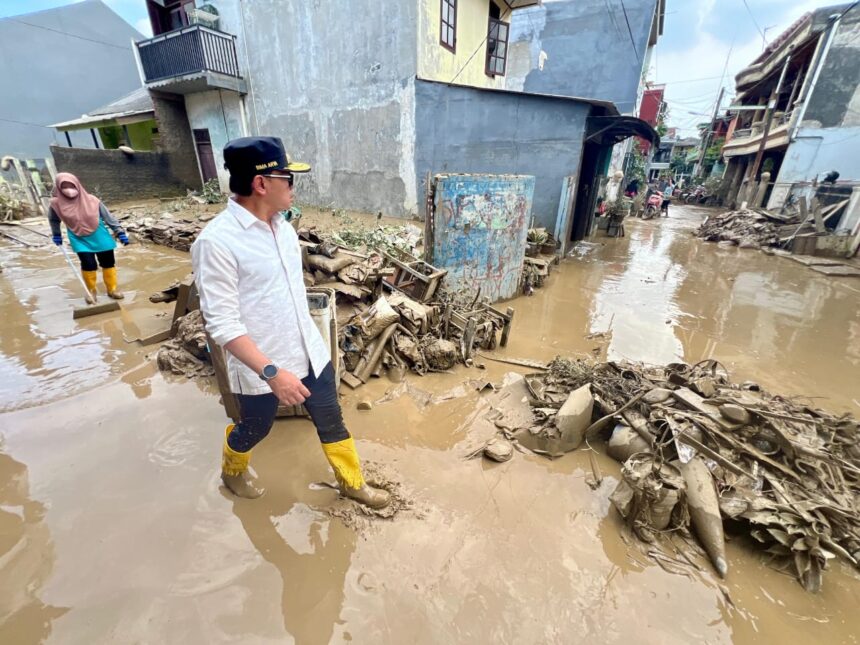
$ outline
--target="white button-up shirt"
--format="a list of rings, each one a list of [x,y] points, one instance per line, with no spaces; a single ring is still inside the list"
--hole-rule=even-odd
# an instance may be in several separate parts
[[[330,360],[330,352],[310,315],[303,278],[300,247],[296,231],[279,215],[273,219],[271,227],[230,198],[226,209],[208,224],[191,247],[193,268],[207,330],[220,347],[243,335],[248,335],[271,362],[301,379],[309,375],[309,364],[318,376]],[[226,351],[230,391],[239,394],[266,394],[272,391],[259,375]]]

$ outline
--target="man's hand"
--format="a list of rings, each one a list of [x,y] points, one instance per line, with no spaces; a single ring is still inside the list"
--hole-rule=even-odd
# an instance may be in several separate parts
[[[310,392],[294,374],[283,369],[280,369],[275,377],[268,381],[269,386],[280,401],[286,405],[297,405],[301,404],[310,396]]]

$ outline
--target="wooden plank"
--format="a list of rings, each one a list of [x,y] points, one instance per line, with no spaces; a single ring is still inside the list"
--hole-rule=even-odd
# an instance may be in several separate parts
[[[171,323],[172,328],[175,328],[178,319],[187,313],[189,302],[191,298],[191,293],[194,280],[192,274],[184,278],[180,283],[178,289],[178,293]]]
[[[800,255],[790,255],[789,258],[799,263],[809,266],[815,265],[826,266],[840,266],[844,264],[842,261],[812,256]]]
[[[718,407],[706,402],[706,400],[688,388],[680,388],[672,392],[674,397],[684,405],[693,410],[705,414],[714,421],[727,430],[732,430],[738,428],[739,424],[732,423],[725,419],[720,413]]]
[[[344,371],[341,377],[342,381],[348,386],[353,389],[356,389],[362,385],[363,385],[362,381],[349,372]]]
[[[506,347],[507,345],[511,328],[514,314],[514,309],[509,307],[506,312],[507,319],[503,328],[500,343],[500,347]]]
[[[860,269],[855,267],[846,265],[834,266],[828,266],[814,265],[809,268],[820,273],[831,276],[846,277],[860,277]]]
[[[799,196],[799,208],[801,219],[800,218],[801,223],[805,223],[808,219],[809,215],[808,206],[806,196]]]
[[[820,202],[814,197],[812,202],[813,206],[812,211],[815,224],[815,228],[817,233],[824,233],[826,229],[823,222],[821,209]]]
[[[237,396],[231,392],[229,385],[229,379],[226,364],[226,358],[224,350],[214,342],[210,335],[207,332],[207,343],[211,359],[215,372],[216,380],[222,400],[222,404],[228,417],[232,419],[234,423],[240,423],[241,419],[241,414]]]
[[[168,340],[172,335],[173,332],[172,327],[143,338],[139,338],[138,341],[141,345],[145,346]]]

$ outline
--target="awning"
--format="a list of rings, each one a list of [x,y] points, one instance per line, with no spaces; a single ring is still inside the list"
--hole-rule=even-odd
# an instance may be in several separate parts
[[[607,145],[614,145],[632,136],[639,136],[649,141],[655,146],[659,146],[660,136],[652,126],[645,121],[636,117],[628,116],[594,116],[587,119],[587,131],[586,142]]]
[[[155,118],[154,108],[152,99],[147,89],[141,87],[107,105],[94,109],[78,118],[48,126],[63,131],[81,129],[87,129],[109,125],[128,125],[134,123],[150,120]]]

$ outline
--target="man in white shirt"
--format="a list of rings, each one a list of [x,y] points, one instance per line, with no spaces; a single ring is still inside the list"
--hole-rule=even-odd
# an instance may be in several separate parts
[[[279,401],[287,405],[304,405],[315,424],[325,455],[334,471],[342,494],[375,509],[386,506],[390,500],[388,492],[368,486],[364,481],[354,442],[344,425],[328,349],[311,318],[302,274],[301,255],[297,234],[280,213],[291,207],[293,175],[310,171],[310,165],[290,161],[279,137],[246,137],[230,141],[224,149],[225,166],[230,172],[230,189],[233,194],[225,210],[206,227],[191,248],[193,267],[203,316],[212,339],[226,350],[230,390],[237,395],[241,413],[241,423],[227,426],[222,462],[222,479],[227,488],[239,497],[256,498],[263,494],[248,469],[251,449],[269,433],[274,421]]]

